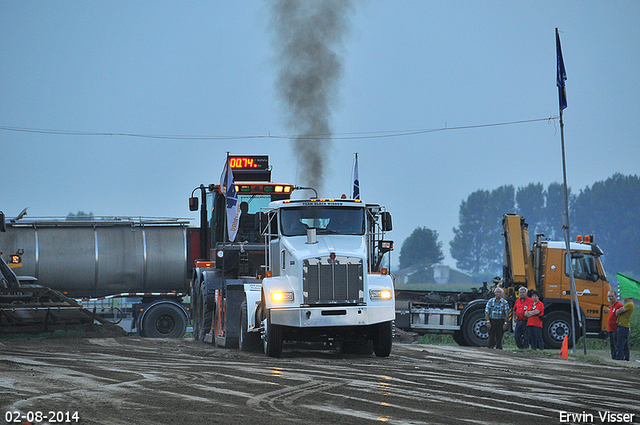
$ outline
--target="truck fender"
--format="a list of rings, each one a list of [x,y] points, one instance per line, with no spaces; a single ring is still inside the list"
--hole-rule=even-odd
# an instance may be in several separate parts
[[[461,327],[465,316],[465,315],[471,311],[478,309],[482,309],[482,311],[484,311],[486,306],[487,300],[483,299],[477,299],[472,301],[468,304],[465,307],[462,311],[459,317],[459,324]]]
[[[395,295],[393,279],[390,275],[370,274],[368,276],[368,286],[370,290],[379,290],[386,289],[390,290],[392,294],[392,299],[389,301],[395,302]]]
[[[217,269],[208,269],[202,271],[201,276],[200,282],[204,283],[204,287],[206,288],[206,294],[207,304],[209,307],[209,309],[213,308],[214,303],[215,289],[222,289],[224,284],[224,280],[225,280],[221,271]]]
[[[292,306],[297,304],[299,306],[302,302],[301,298],[302,294],[294,292],[294,286],[291,281],[296,278],[288,276],[279,276],[277,277],[265,278],[262,283],[262,291],[264,295],[264,303],[263,310],[266,311],[274,307],[282,307],[286,305]],[[278,291],[294,293],[294,300],[287,304],[281,303],[275,304],[271,299],[271,294]]]
[[[261,295],[261,291],[245,291],[245,295],[247,303],[248,327],[250,332],[255,329],[259,329],[261,321],[259,315],[260,311]]]

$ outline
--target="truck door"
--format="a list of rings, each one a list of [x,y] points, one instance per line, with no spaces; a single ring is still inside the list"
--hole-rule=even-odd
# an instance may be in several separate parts
[[[581,309],[585,312],[587,319],[597,319],[599,323],[601,316],[601,306],[606,303],[606,293],[605,288],[606,278],[598,268],[597,265],[599,262],[598,258],[588,253],[573,252],[571,262],[571,270],[573,271],[577,294]],[[569,279],[569,270],[565,269],[566,278]],[[606,284],[607,290],[610,285]]]

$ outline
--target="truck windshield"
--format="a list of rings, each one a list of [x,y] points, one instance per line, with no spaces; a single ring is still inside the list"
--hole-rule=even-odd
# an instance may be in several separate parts
[[[298,208],[283,208],[281,211],[281,231],[284,236],[299,236],[306,235],[308,228],[316,228],[318,234],[364,235],[364,209],[360,208],[334,207],[300,207]]]

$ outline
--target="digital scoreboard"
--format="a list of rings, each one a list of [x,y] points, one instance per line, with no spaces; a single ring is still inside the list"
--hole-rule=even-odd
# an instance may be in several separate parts
[[[251,170],[256,171],[263,170],[267,170],[269,166],[268,156],[264,155],[258,156],[229,156],[229,166],[234,170]]]
[[[247,155],[245,156],[235,155],[228,156],[229,166],[233,172],[234,178],[236,182],[241,181],[270,181],[271,173],[269,166],[269,159],[267,155]]]

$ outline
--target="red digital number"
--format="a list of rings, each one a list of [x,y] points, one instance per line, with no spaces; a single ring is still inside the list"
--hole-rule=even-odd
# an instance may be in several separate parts
[[[254,158],[240,157],[230,157],[229,161],[230,167],[234,169],[256,168],[259,166],[255,163]]]

